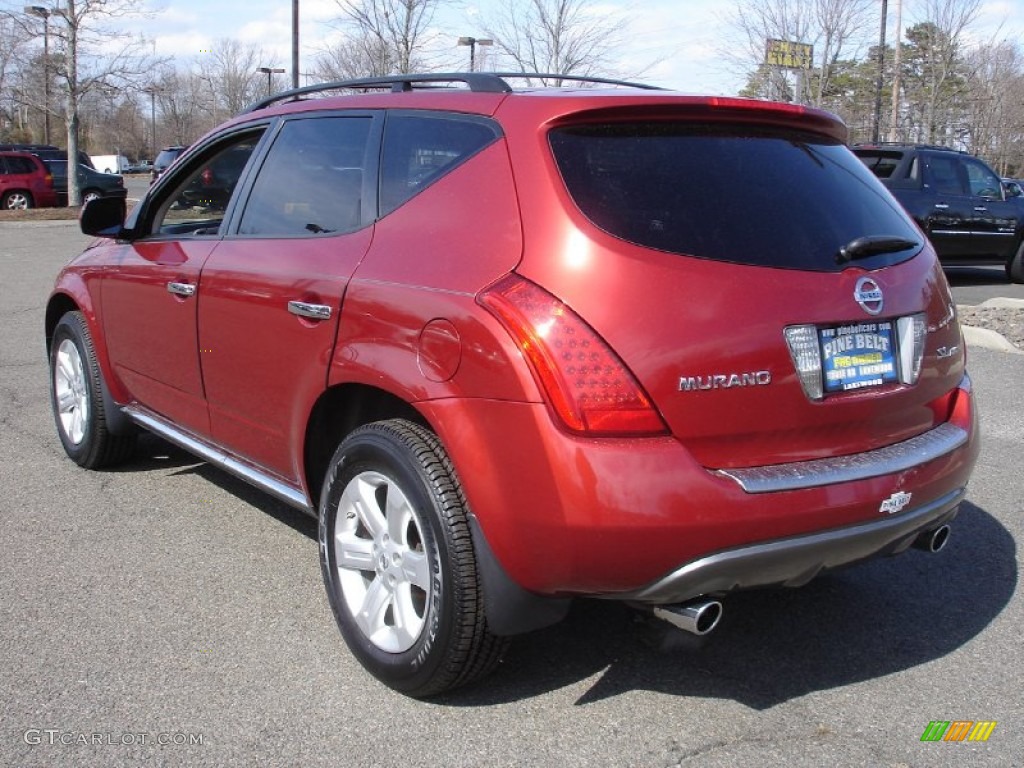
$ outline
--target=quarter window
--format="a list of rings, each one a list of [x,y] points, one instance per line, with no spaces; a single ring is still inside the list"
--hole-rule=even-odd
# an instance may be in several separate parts
[[[448,115],[428,116],[390,115],[385,128],[380,197],[381,216],[386,215],[493,141],[498,135],[496,128],[489,122]]]

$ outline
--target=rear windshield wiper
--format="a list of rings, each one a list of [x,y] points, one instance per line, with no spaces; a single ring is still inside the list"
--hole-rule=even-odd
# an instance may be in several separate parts
[[[844,264],[851,261],[865,258],[875,255],[894,252],[919,247],[921,243],[898,236],[878,235],[858,237],[841,247],[835,258],[837,264]]]

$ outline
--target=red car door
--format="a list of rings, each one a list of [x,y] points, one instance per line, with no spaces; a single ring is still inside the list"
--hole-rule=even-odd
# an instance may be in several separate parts
[[[191,430],[206,433],[209,427],[196,342],[197,335],[196,294],[201,267],[219,241],[200,237],[196,240],[160,239],[138,241],[130,245],[116,246],[120,251],[117,269],[106,270],[102,284],[103,328],[114,372],[136,401],[159,414]]]
[[[109,246],[121,250],[114,269],[105,270],[102,288],[102,309],[104,330],[114,371],[136,402],[172,422],[202,436],[208,436],[210,428],[198,346],[197,310],[200,303],[199,286],[202,267],[218,246],[227,202],[260,138],[263,127],[214,144],[175,172],[146,202],[135,226],[144,234],[129,245]],[[233,178],[224,177],[226,192],[216,204],[198,204],[191,192],[208,169],[226,166],[237,170]]]
[[[222,447],[297,486],[301,475],[301,444],[308,412],[324,388],[346,284],[370,245],[372,216],[361,203],[375,187],[375,174],[366,172],[369,139],[376,120],[366,114],[351,116],[317,116],[285,121],[257,175],[234,235],[224,241],[207,262],[200,278],[199,347],[213,439]]]

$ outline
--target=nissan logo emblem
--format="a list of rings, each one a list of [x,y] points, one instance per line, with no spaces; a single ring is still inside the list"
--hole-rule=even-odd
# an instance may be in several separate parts
[[[867,277],[861,277],[856,284],[854,294],[854,298],[864,311],[871,315],[877,315],[881,313],[884,303],[883,293],[877,282],[871,278]]]

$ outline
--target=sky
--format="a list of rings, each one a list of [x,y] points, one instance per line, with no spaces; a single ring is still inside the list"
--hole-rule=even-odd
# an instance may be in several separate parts
[[[746,82],[742,70],[730,56],[732,30],[726,19],[736,5],[732,0],[594,0],[602,16],[618,20],[627,31],[615,74],[686,92],[728,95],[737,93]],[[209,52],[223,37],[259,45],[267,53],[265,65],[291,69],[291,0],[158,0],[152,5],[159,8],[156,18],[132,24],[154,41],[156,54],[184,60]],[[454,0],[455,5],[434,17],[438,56],[451,58],[443,63],[462,70],[468,69],[468,49],[455,45],[459,36],[486,37],[483,22],[502,0]],[[336,0],[300,0],[300,71],[305,71],[319,49],[339,31],[332,21],[340,16]],[[980,39],[1006,39],[1024,44],[1024,0],[984,0],[974,34]],[[904,27],[915,21],[914,8],[921,0],[903,0]],[[890,30],[887,37],[890,42],[895,34],[895,0],[889,0]],[[279,87],[287,87],[291,74],[282,76]]]

